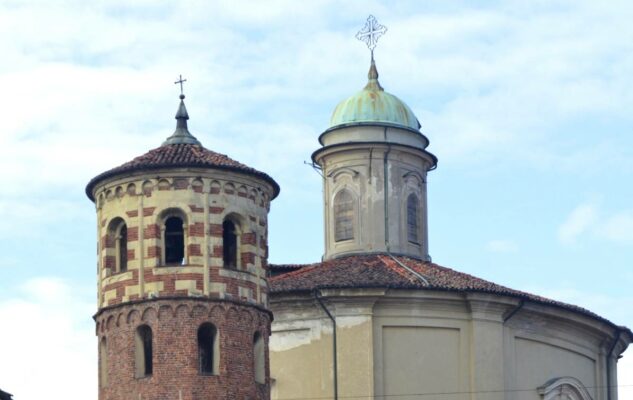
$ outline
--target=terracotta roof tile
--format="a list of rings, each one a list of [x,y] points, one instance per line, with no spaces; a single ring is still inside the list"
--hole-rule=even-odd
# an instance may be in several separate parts
[[[86,187],[86,192],[89,198],[93,199],[92,194],[92,190],[97,183],[102,180],[113,176],[134,171],[156,169],[168,167],[189,167],[212,168],[231,170],[245,173],[257,176],[267,181],[273,186],[275,198],[279,192],[279,186],[270,176],[266,174],[232,159],[225,155],[207,149],[202,146],[195,144],[169,144],[156,148],[121,165],[100,174],[91,180]]]
[[[403,256],[392,257],[385,254],[367,254],[348,256],[313,264],[309,264],[297,269],[294,265],[291,272],[282,273],[290,269],[283,265],[269,265],[273,276],[269,280],[271,295],[286,293],[311,291],[316,289],[337,288],[376,288],[409,289],[488,293],[508,296],[537,303],[555,306],[577,312],[608,323],[613,326],[614,324],[590,311],[583,308],[503,286],[480,278],[432,263]],[[416,274],[421,275],[425,280],[420,279]],[[404,264],[407,268],[402,267],[399,263]]]

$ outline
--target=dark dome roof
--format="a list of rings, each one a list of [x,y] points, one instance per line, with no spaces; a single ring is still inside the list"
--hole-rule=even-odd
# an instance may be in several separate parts
[[[176,143],[178,144],[165,144],[131,160],[119,166],[102,173],[93,178],[86,187],[86,193],[89,198],[94,201],[93,190],[96,185],[105,179],[115,176],[132,172],[168,168],[186,167],[228,170],[255,176],[268,182],[273,188],[273,198],[277,196],[280,190],[279,186],[272,177],[266,174],[232,159],[225,155],[209,150],[198,144]]]

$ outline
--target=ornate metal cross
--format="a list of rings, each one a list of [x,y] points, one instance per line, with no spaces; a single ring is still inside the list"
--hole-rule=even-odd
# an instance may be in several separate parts
[[[176,84],[180,84],[181,94],[181,95],[185,94],[183,92],[183,83],[187,81],[185,78],[183,81],[182,76],[183,75],[179,75],[179,80],[173,83]]]
[[[372,59],[373,59],[373,52],[379,38],[387,31],[386,27],[378,23],[373,15],[369,15],[366,23],[363,29],[362,29],[355,35],[358,40],[364,41],[370,50]]]

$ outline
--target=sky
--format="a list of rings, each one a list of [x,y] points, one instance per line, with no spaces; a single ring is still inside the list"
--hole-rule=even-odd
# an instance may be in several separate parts
[[[428,176],[430,252],[434,262],[517,289],[583,306],[619,324],[633,327],[633,65],[633,2],[620,0],[598,1],[291,1],[163,1],[3,0],[0,4],[0,116],[0,221],[0,388],[14,394],[16,400],[37,400],[60,392],[69,400],[97,399],[97,344],[92,316],[96,311],[96,220],[94,206],[83,193],[86,183],[94,176],[160,145],[174,130],[179,88],[172,83],[183,74],[190,130],[206,147],[270,174],[281,186],[280,196],[273,201],[269,221],[270,263],[318,262],[323,252],[321,179],[307,162],[337,103],[365,86],[370,53],[354,36],[371,13],[389,30],[379,41],[375,54],[382,87],[405,101],[416,114],[440,164]],[[633,349],[619,363],[620,400],[633,400]]]

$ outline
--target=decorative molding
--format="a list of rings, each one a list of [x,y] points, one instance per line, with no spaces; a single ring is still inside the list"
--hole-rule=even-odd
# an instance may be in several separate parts
[[[415,183],[419,186],[422,186],[426,181],[425,177],[422,174],[417,171],[409,171],[402,175],[403,180],[406,182],[412,180],[416,180],[417,182]]]
[[[586,388],[578,379],[571,377],[562,377],[560,378],[555,378],[549,381],[537,389],[539,394],[542,396],[543,400],[593,400]]]
[[[360,173],[360,172],[350,167],[344,166],[332,170],[328,175],[327,173],[327,177],[332,178],[333,182],[337,182],[342,176],[349,176],[353,179],[357,178]]]

